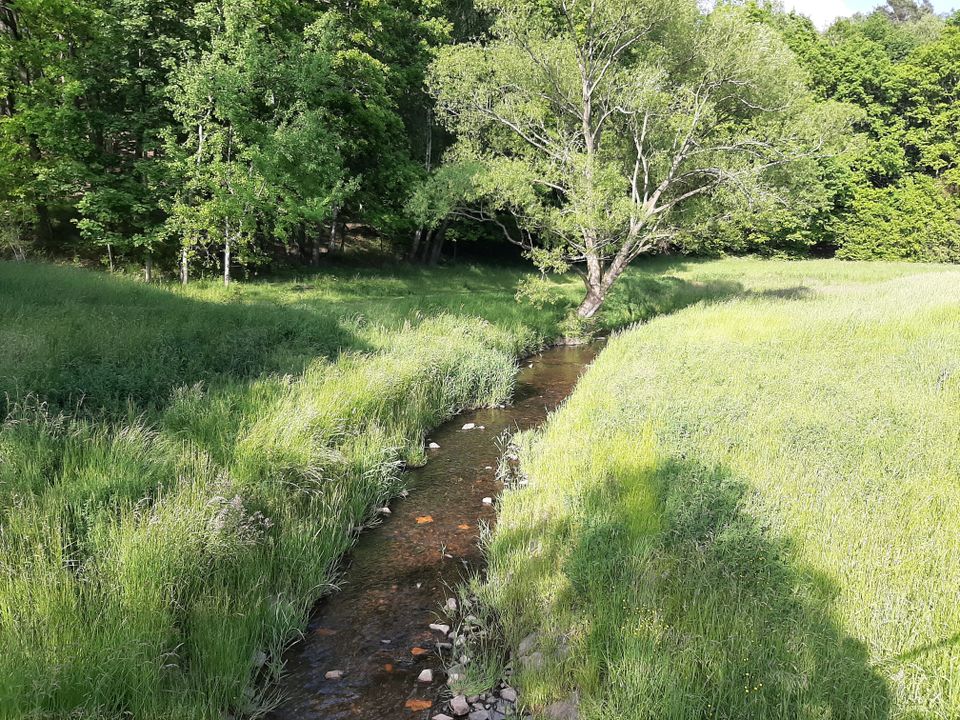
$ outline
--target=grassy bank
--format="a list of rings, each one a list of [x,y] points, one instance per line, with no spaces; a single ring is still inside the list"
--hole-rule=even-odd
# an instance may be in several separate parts
[[[269,680],[279,669],[275,660],[314,602],[334,581],[337,563],[376,508],[402,488],[401,465],[421,460],[423,433],[460,407],[502,402],[511,392],[515,358],[550,338],[581,291],[577,281],[556,280],[554,303],[539,309],[514,300],[519,270],[475,267],[395,270],[339,269],[278,282],[154,288],[132,280],[64,267],[0,263],[0,392],[4,419],[0,436],[0,717],[220,718],[223,711],[250,713],[269,704]],[[604,322],[617,325],[727,292],[729,282],[691,282],[670,276],[670,265],[656,264],[632,277],[612,299]]]
[[[523,471],[530,485],[507,493],[489,549],[489,577],[479,594],[500,621],[507,645],[515,650],[527,637],[516,680],[528,705],[536,710],[577,691],[581,718],[859,718],[960,718],[960,463],[960,273],[932,266],[730,261],[673,267],[677,279],[739,283],[739,291],[724,300],[688,308],[616,337],[543,432],[520,438]]]
[[[401,489],[400,464],[421,460],[423,433],[460,407],[502,402],[511,394],[515,355],[540,344],[557,318],[516,307],[511,296],[516,272],[406,273],[362,280],[333,275],[231,288],[160,289],[99,274],[46,266],[0,265],[0,379],[8,408],[0,439],[0,711],[4,717],[220,717],[223,711],[250,713],[270,703],[261,691],[278,668],[279,651],[335,576],[336,563],[378,506]],[[482,318],[474,293],[484,294]]]

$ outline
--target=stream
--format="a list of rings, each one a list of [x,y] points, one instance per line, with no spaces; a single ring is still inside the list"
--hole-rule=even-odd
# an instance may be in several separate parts
[[[538,427],[572,390],[582,372],[598,351],[598,345],[551,348],[522,362],[512,406],[467,411],[451,419],[427,437],[440,448],[428,450],[427,464],[408,471],[409,496],[392,502],[390,516],[361,536],[342,578],[339,590],[322,599],[315,608],[303,638],[285,654],[286,670],[279,689],[281,703],[267,716],[270,720],[413,719],[429,718],[441,711],[439,696],[445,679],[435,643],[447,639],[429,628],[429,623],[443,623],[441,608],[455,586],[484,567],[478,543],[479,523],[494,524],[496,509],[482,500],[497,497],[502,488],[495,475],[501,451],[498,439],[505,433]],[[423,669],[433,670],[432,683],[417,682]],[[341,679],[327,679],[330,671],[342,671]],[[479,427],[464,431],[467,422]]]

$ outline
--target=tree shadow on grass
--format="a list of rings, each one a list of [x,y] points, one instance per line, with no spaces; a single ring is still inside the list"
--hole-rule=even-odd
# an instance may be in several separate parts
[[[247,380],[266,372],[298,375],[313,359],[336,356],[343,348],[360,349],[358,337],[333,312],[323,314],[266,302],[233,304],[200,300],[125,279],[63,267],[22,264],[15,267],[0,265],[0,340],[6,339],[0,348],[0,396],[10,403],[32,394],[60,409],[116,416],[125,414],[131,405],[138,411],[164,407],[175,388],[222,379]]]
[[[837,589],[832,581],[810,568],[797,568],[788,543],[777,538],[746,510],[747,489],[722,468],[708,468],[688,460],[674,459],[644,467],[619,468],[587,489],[576,516],[564,526],[533,530],[533,537],[562,537],[561,572],[566,589],[559,600],[565,627],[552,628],[550,616],[540,624],[543,635],[559,632],[565,638],[552,645],[569,647],[544,674],[532,673],[533,695],[557,696],[557,675],[568,692],[579,692],[581,717],[656,720],[705,718],[808,719],[816,718],[878,720],[889,717],[890,699],[885,681],[871,665],[865,646],[842,630],[832,618],[831,598]],[[497,544],[518,542],[516,552],[532,537],[524,531],[515,538],[497,538]]]
[[[604,305],[602,321],[606,327],[614,328],[647,321],[657,316],[671,313],[701,302],[717,302],[744,294],[745,287],[737,281],[715,280],[703,282],[695,282],[667,275],[640,273],[626,273],[614,287]]]

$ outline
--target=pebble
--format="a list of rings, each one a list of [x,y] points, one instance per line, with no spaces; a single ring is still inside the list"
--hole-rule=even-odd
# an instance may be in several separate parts
[[[488,506],[493,504],[493,498],[491,497],[485,497],[481,500],[484,505],[488,505]]]
[[[518,649],[518,655],[523,656],[530,654],[538,639],[538,635],[536,633],[532,633],[521,640]]]
[[[332,670],[325,673],[325,679],[330,680],[341,680],[344,674],[342,670]]]
[[[445,624],[431,623],[429,626],[430,629],[436,631],[446,634],[450,632],[450,626]]]
[[[544,662],[542,653],[538,651],[539,652],[534,652],[529,655],[521,657],[520,661],[523,667],[527,669],[539,669],[543,667],[543,662]]]
[[[417,681],[423,683],[428,683],[428,684],[433,682],[433,674],[431,669],[423,669],[418,676]]]
[[[544,711],[543,715],[550,720],[578,720],[578,698],[575,692],[569,699],[558,701],[548,706]]]
[[[469,720],[490,720],[490,714],[488,710],[484,709],[479,709],[469,713]]]
[[[433,716],[432,720],[454,720],[451,716],[441,713]]]
[[[381,507],[377,512],[383,515],[389,516],[393,513],[392,512],[389,507]]]
[[[438,449],[441,447],[435,442],[430,442],[428,446],[431,449]]]
[[[452,611],[456,611],[458,606],[455,598],[448,598],[446,601],[446,608]]]
[[[471,430],[476,428],[476,426],[474,423],[470,422],[471,423],[467,423],[462,426],[462,430]]]
[[[470,710],[470,707],[465,697],[461,694],[452,698],[450,702],[450,706],[453,713],[458,716],[467,715]]]
[[[517,693],[512,687],[506,686],[499,693],[500,697],[508,702],[512,703],[516,703],[517,699]]]

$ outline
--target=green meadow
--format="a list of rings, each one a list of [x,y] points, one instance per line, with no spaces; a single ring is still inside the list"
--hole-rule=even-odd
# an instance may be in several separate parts
[[[499,522],[488,542],[489,576],[476,588],[488,619],[514,653],[515,681],[533,711],[575,697],[581,718],[666,719],[709,718],[946,720],[960,717],[960,359],[960,273],[946,266],[860,265],[823,261],[797,263],[735,260],[674,267],[678,279],[718,282],[737,279],[742,291],[660,317],[615,336],[566,402],[542,430],[517,437],[522,470],[501,502]],[[504,656],[487,649],[483,672],[495,673]]]
[[[518,670],[523,701],[535,710],[578,689],[582,717],[949,718],[959,711],[960,548],[957,535],[958,276],[943,266],[742,260],[659,260],[640,264],[615,290],[599,322],[602,328],[633,327],[612,339],[568,403],[541,432],[519,438],[528,487],[507,493],[489,549],[490,577],[479,592],[507,647],[534,633],[543,664]],[[252,716],[271,706],[282,650],[302,626],[314,601],[335,587],[339,562],[380,505],[404,489],[403,465],[422,462],[424,433],[461,408],[504,402],[512,392],[516,359],[556,337],[582,289],[573,278],[552,280],[553,303],[539,308],[514,298],[520,270],[475,267],[383,270],[347,267],[276,281],[163,287],[67,267],[0,263],[0,385],[5,409],[0,442],[0,717],[219,718],[226,712]],[[485,670],[495,672],[502,656],[491,651]]]
[[[423,461],[423,434],[460,408],[505,402],[512,391],[515,360],[559,334],[558,324],[581,292],[577,281],[556,280],[553,305],[537,308],[514,300],[520,270],[485,267],[381,270],[345,267],[282,281],[238,284],[193,283],[189,288],[148,286],[130,279],[52,265],[0,263],[0,394],[4,408],[0,441],[0,715],[11,717],[219,718],[224,710],[250,714],[269,707],[281,649],[295,636],[315,600],[333,587],[338,561],[379,506],[403,488],[402,465]],[[728,286],[681,281],[656,264],[630,281],[612,302],[606,322],[620,325],[727,291]]]

